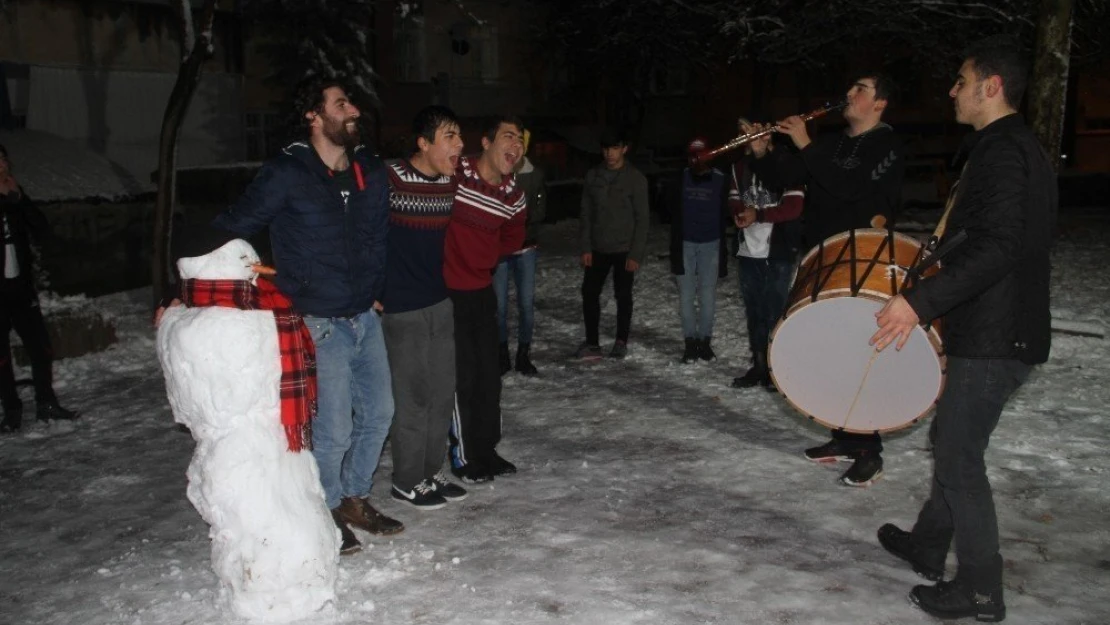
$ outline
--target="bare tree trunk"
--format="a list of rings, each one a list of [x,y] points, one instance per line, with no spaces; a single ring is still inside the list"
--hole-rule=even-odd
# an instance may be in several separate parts
[[[175,175],[178,133],[199,80],[203,63],[213,54],[210,45],[216,0],[206,0],[202,10],[201,26],[192,45],[179,69],[179,73],[165,110],[160,137],[158,177],[158,190],[154,218],[153,246],[151,263],[153,300],[152,305],[156,307],[169,282],[170,260],[170,240],[172,232],[172,218],[176,194]],[[189,45],[185,39],[191,30],[187,15],[182,18],[183,45]]]
[[[1069,71],[1073,6],[1073,0],[1041,0],[1037,27],[1033,70],[1028,92],[1029,113],[1033,130],[1048,153],[1055,169],[1059,170],[1061,163],[1061,149]]]

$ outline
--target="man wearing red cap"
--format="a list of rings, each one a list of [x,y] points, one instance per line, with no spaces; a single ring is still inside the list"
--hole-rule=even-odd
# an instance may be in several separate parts
[[[722,172],[705,164],[684,168],[680,196],[672,205],[670,266],[679,287],[681,324],[685,341],[682,362],[689,363],[699,359],[709,361],[716,357],[711,347],[715,307],[716,280],[727,275],[727,253],[725,231],[729,217],[726,178]],[[700,137],[692,140],[688,147],[689,156],[695,157],[707,151],[707,142]],[[699,310],[695,315],[695,299]]]

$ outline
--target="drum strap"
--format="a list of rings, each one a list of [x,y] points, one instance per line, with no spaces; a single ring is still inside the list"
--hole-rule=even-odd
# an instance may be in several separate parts
[[[935,230],[928,242],[926,249],[926,256],[930,255],[936,248],[940,239],[944,236],[947,226],[947,221],[952,210],[956,202],[958,195],[959,184],[966,172],[966,162],[959,177],[955,182],[949,192],[944,213],[939,221]]]

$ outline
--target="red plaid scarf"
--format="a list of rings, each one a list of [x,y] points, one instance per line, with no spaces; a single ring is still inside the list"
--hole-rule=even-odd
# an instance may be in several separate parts
[[[185,279],[182,284],[182,301],[189,307],[219,306],[244,310],[270,310],[273,314],[277,327],[282,369],[280,384],[281,420],[286,434],[289,450],[295,452],[311,448],[311,421],[315,417],[317,405],[317,388],[316,363],[314,343],[302,317],[292,309],[291,301],[266,279],[258,279],[257,286],[245,280],[219,280]]]

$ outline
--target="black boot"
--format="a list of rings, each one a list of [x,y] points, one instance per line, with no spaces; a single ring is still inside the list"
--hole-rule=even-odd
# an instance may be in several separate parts
[[[359,552],[361,548],[360,542],[344,520],[339,512],[339,508],[331,509],[331,515],[336,526],[341,531],[341,538],[340,555],[350,555]]]
[[[39,421],[62,420],[71,421],[81,417],[79,412],[69,410],[63,407],[56,401],[37,401],[36,410],[36,417]]]
[[[701,360],[708,361],[713,361],[716,357],[711,347],[711,337],[706,337],[701,339],[699,347],[698,356]]]
[[[530,359],[530,344],[524,343],[520,343],[516,352],[515,365],[515,370],[525,376],[534,376],[539,372]]]
[[[502,376],[507,373],[512,369],[512,364],[507,342],[502,342],[499,346],[499,358],[500,372]]]
[[[21,429],[23,409],[21,402],[20,404],[9,404],[4,406],[4,416],[2,421],[0,421],[0,434],[17,432]]]
[[[992,589],[978,589],[958,574],[953,581],[942,581],[933,586],[920,585],[913,588],[910,594],[911,601],[927,613],[938,618],[951,620],[972,617],[981,622],[999,622],[1005,619],[1006,612],[1001,583]]]
[[[699,345],[699,340],[694,338],[686,338],[684,350],[681,360],[682,363],[687,364],[693,362],[698,359]]]
[[[764,352],[755,352],[752,357],[753,365],[744,375],[733,379],[732,383],[732,387],[737,388],[748,388],[763,384],[769,379],[769,373],[767,367],[766,356]]]

